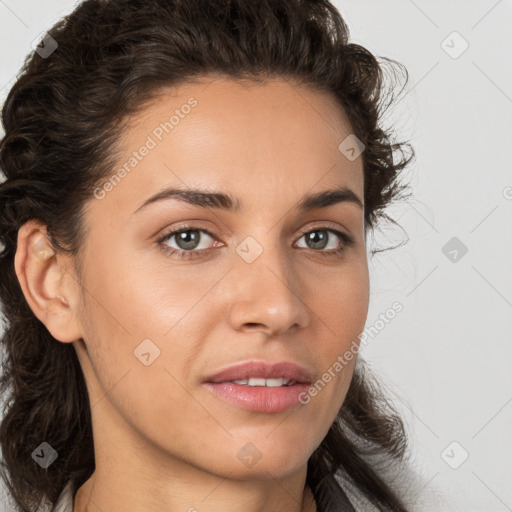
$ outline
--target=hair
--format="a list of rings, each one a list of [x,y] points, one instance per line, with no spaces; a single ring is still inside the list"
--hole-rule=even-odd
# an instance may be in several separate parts
[[[84,208],[95,187],[109,176],[115,163],[117,145],[129,119],[167,87],[209,76],[257,80],[279,78],[334,95],[366,150],[361,154],[364,176],[364,227],[374,229],[383,218],[393,221],[384,211],[390,203],[403,197],[406,187],[398,178],[415,154],[408,142],[396,142],[391,131],[382,127],[382,116],[394,99],[393,87],[385,91],[386,66],[407,81],[407,69],[395,61],[375,56],[362,46],[349,42],[349,29],[337,9],[326,0],[86,0],[47,31],[59,45],[51,55],[29,54],[2,107],[3,138],[0,143],[0,169],[5,178],[0,185],[0,293],[4,330],[1,340],[4,351],[0,389],[5,398],[0,434],[2,476],[18,512],[33,512],[44,502],[54,504],[70,477],[81,485],[94,473],[95,463],[90,403],[83,374],[73,344],[58,342],[32,312],[22,291],[13,266],[19,228],[33,218],[45,224],[54,249],[72,255],[78,263],[85,235]],[[407,511],[402,498],[368,458],[380,454],[390,461],[403,461],[408,447],[405,424],[360,356],[344,402],[328,433],[308,461],[307,481],[316,497],[330,489],[342,502],[346,494],[333,476],[343,474],[379,510]],[[43,470],[30,455],[44,440],[58,452],[58,460]]]

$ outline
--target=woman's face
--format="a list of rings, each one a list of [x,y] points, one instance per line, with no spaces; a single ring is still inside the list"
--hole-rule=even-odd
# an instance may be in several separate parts
[[[331,426],[346,395],[356,358],[335,365],[363,330],[368,310],[369,285],[363,216],[363,171],[361,158],[347,158],[338,148],[352,130],[333,97],[276,79],[261,84],[205,79],[203,83],[185,84],[167,90],[131,122],[122,139],[122,151],[110,177],[98,186],[86,209],[87,236],[83,248],[83,307],[78,318],[83,340],[74,343],[84,371],[91,400],[97,465],[114,453],[128,454],[123,471],[157,468],[170,472],[189,467],[236,479],[284,477],[302,469]],[[302,393],[308,386],[278,387],[280,380],[239,384],[208,384],[214,375],[237,364],[246,362],[293,363],[308,372],[310,384],[321,381],[314,396]],[[355,199],[313,205],[306,197],[342,188],[354,195]],[[221,198],[205,199],[191,190],[228,196],[232,204]],[[188,200],[164,192],[171,187],[192,195]],[[346,242],[336,231],[351,237],[353,243]],[[247,377],[261,378],[256,368]],[[168,233],[180,229],[181,235]]]

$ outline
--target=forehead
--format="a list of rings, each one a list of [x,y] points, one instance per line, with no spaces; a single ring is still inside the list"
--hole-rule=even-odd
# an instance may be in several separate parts
[[[327,186],[349,186],[362,198],[363,175],[361,158],[350,161],[340,152],[339,145],[352,131],[344,111],[332,95],[284,80],[272,79],[259,83],[247,80],[205,77],[194,83],[184,83],[160,90],[156,98],[129,121],[128,127],[122,135],[118,161],[113,173],[124,167],[123,177],[107,196],[121,207],[127,203],[140,203],[140,199],[166,186],[197,187],[227,190],[247,203],[263,204],[300,196],[309,190],[323,189]]]

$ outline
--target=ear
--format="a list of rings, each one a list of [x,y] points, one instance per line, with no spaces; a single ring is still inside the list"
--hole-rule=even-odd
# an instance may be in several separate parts
[[[54,338],[62,342],[72,342],[82,338],[77,312],[80,297],[78,281],[72,263],[72,259],[69,255],[55,251],[47,234],[46,226],[37,220],[30,220],[21,227],[18,232],[17,249],[14,261],[15,271],[27,303],[37,318],[43,323]]]

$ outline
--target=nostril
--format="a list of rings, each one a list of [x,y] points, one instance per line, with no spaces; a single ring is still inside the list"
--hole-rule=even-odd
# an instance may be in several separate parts
[[[249,327],[258,327],[262,325],[263,324],[255,323],[247,323],[246,325]]]

